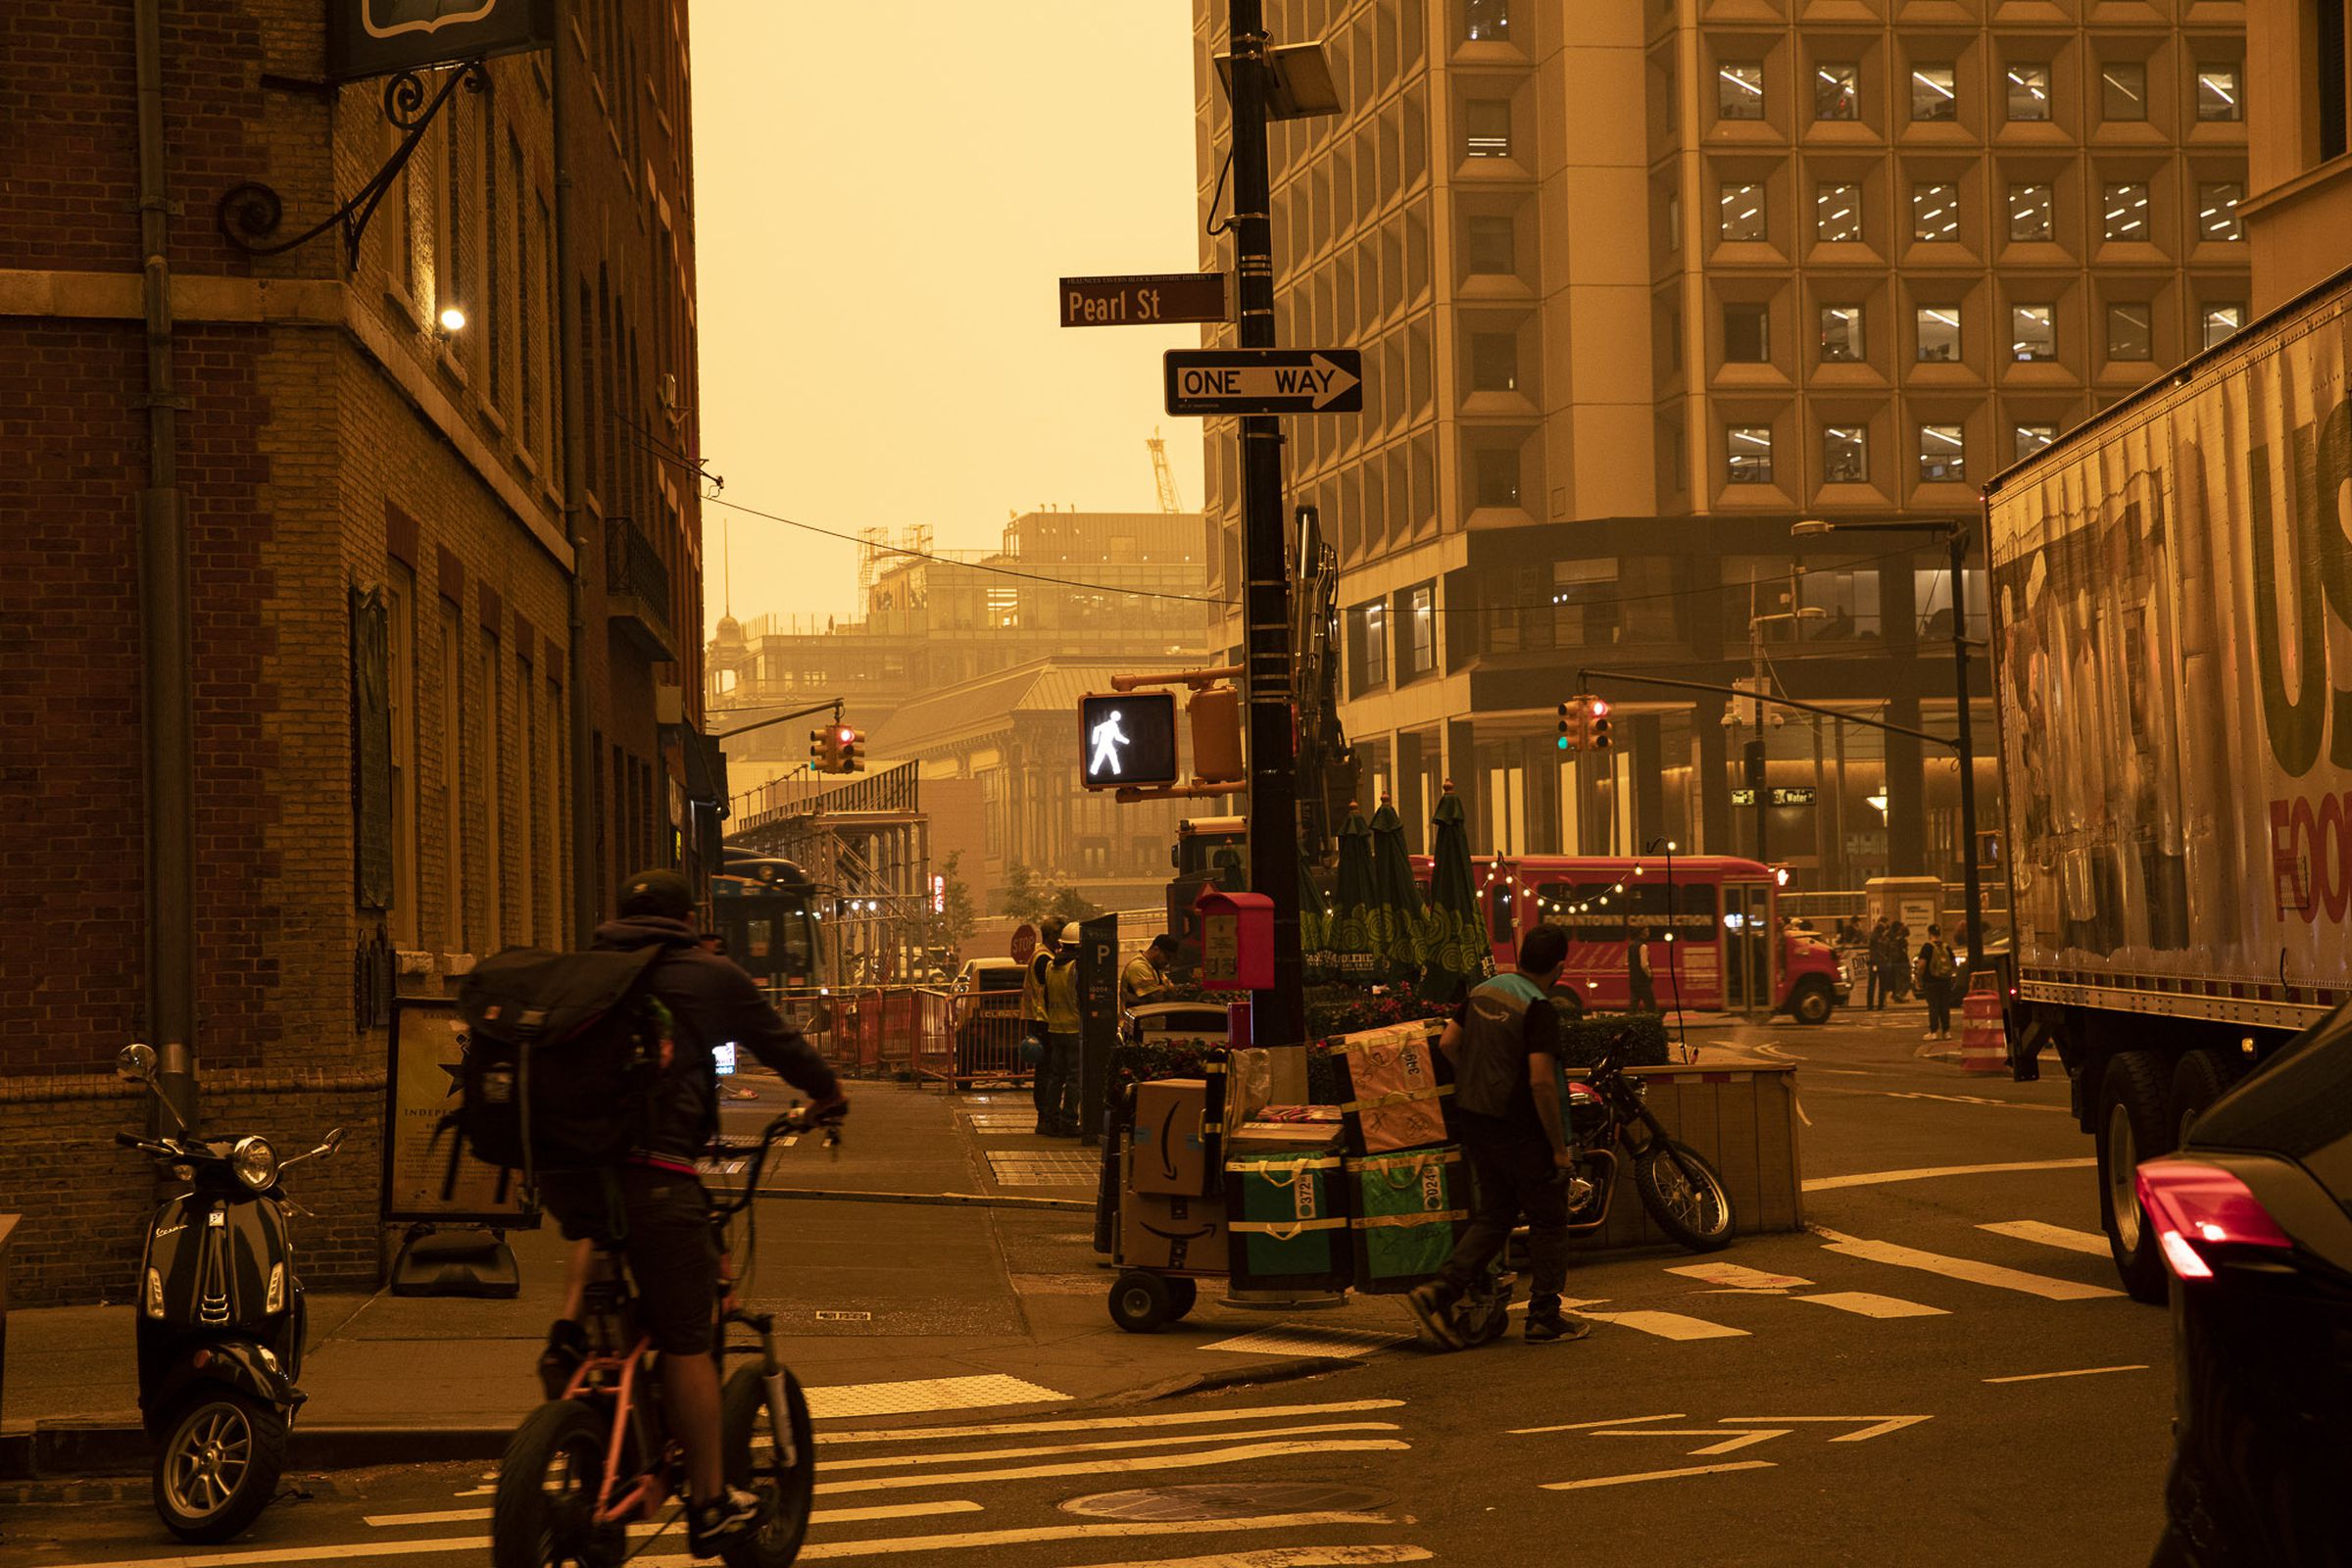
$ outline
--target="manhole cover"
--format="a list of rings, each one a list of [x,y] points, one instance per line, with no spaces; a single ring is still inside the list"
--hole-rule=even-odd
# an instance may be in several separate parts
[[[1303,1483],[1267,1482],[1186,1485],[1097,1494],[1066,1500],[1059,1507],[1079,1516],[1144,1522],[1201,1521],[1294,1512],[1363,1512],[1388,1504],[1388,1494],[1356,1487]]]

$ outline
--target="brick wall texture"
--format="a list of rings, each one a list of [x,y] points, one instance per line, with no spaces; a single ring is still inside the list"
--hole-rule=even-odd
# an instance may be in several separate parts
[[[288,1153],[341,1123],[352,1141],[296,1178],[301,1267],[314,1289],[374,1285],[386,1250],[377,1216],[387,1036],[358,1006],[362,956],[379,943],[399,952],[402,989],[435,995],[498,945],[568,945],[571,812],[591,813],[601,886],[644,862],[676,863],[677,736],[656,723],[656,691],[681,685],[686,715],[699,718],[700,516],[690,470],[697,384],[684,0],[581,0],[561,46],[573,56],[574,267],[556,277],[550,55],[492,60],[487,93],[460,89],[387,195],[354,256],[336,229],[277,257],[253,257],[223,237],[216,208],[231,187],[261,181],[279,195],[289,238],[361,187],[400,143],[376,80],[322,87],[324,10],[313,0],[162,0],[176,428],[193,612],[198,1077],[207,1134],[264,1133]],[[144,1108],[107,1070],[121,1045],[148,1037],[139,499],[149,465],[130,0],[0,0],[0,1211],[22,1213],[8,1294],[18,1305],[125,1298],[152,1185],[141,1161],[110,1144]],[[387,593],[395,619],[396,893],[390,907],[363,906],[356,879],[350,595]],[[585,631],[571,646],[560,431],[558,287],[581,304]],[[566,688],[585,683],[602,790],[574,792],[568,779]],[[611,539],[627,530],[661,566],[610,581]],[[465,311],[463,331],[435,327],[448,306]]]

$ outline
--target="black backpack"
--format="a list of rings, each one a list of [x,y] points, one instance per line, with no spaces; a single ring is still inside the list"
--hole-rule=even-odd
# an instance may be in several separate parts
[[[526,1171],[589,1169],[614,1165],[647,1135],[662,1066],[662,1008],[646,984],[648,973],[669,949],[655,945],[634,950],[563,953],[514,948],[483,960],[462,981],[457,999],[467,1027],[457,1130],[473,1156],[488,1163]]]

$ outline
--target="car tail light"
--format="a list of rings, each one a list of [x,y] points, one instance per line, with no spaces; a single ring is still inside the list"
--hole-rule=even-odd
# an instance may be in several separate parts
[[[2180,1278],[2190,1281],[2212,1279],[2214,1271],[2202,1250],[2214,1248],[2248,1247],[2291,1249],[2294,1245],[2240,1178],[2220,1167],[2188,1159],[2157,1159],[2138,1166],[2134,1182],[2142,1208],[2156,1229],[2167,1263]]]

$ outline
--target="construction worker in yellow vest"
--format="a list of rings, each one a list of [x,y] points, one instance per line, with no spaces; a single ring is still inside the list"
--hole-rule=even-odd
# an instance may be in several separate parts
[[[1080,1135],[1078,1097],[1080,1022],[1076,967],[1081,936],[1079,924],[1075,920],[1064,925],[1053,950],[1032,966],[1043,987],[1047,1050],[1038,1069],[1036,1096],[1041,1131],[1049,1136],[1075,1137]]]

